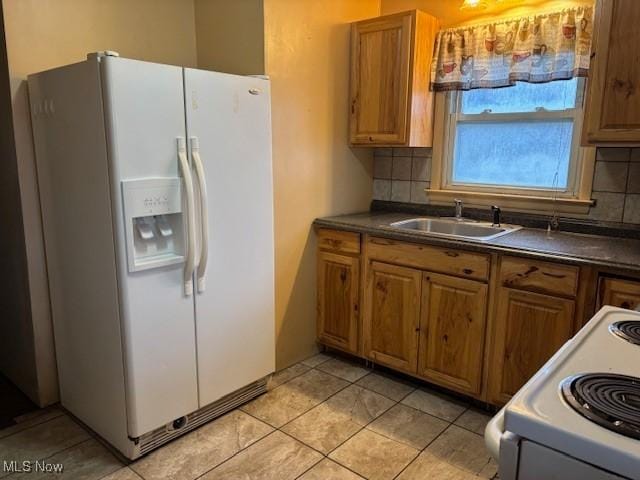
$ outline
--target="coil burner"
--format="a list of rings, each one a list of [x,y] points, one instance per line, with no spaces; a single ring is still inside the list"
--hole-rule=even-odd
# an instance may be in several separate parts
[[[610,430],[629,437],[640,439],[640,378],[623,375],[602,373],[595,373],[572,376],[562,382],[561,387],[564,398],[572,408],[584,417]]]
[[[609,331],[615,335],[633,344],[640,345],[640,321],[625,320],[612,323],[609,327]]]

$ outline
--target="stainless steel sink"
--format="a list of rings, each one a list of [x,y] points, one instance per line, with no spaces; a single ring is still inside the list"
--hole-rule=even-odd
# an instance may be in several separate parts
[[[429,218],[426,217],[422,218],[415,218],[391,223],[390,227],[422,233],[429,235],[483,241],[491,240],[503,235],[509,234],[522,228],[521,226],[509,225],[494,226],[489,223],[460,220],[455,219]]]

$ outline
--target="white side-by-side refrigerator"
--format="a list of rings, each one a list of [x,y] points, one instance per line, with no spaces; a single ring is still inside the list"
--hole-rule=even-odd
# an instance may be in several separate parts
[[[126,456],[133,459],[265,391],[266,378],[275,367],[273,207],[269,81],[265,78],[241,76],[126,59],[108,51],[89,55],[86,61],[31,75],[28,81],[61,395],[62,405]]]

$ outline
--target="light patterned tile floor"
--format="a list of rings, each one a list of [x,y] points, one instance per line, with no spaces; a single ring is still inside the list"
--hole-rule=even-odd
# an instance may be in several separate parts
[[[328,354],[319,354],[275,374],[268,385],[269,393],[179,438],[129,465],[125,465],[59,408],[46,409],[5,430],[0,430],[0,461],[34,459],[62,462],[66,466],[63,475],[39,476],[0,472],[0,478],[52,478],[97,480],[220,479],[262,479],[295,480],[336,479],[407,480],[429,478],[464,480],[475,478],[496,478],[497,466],[485,450],[482,434],[490,415],[457,399],[386,372],[372,371],[361,364]]]

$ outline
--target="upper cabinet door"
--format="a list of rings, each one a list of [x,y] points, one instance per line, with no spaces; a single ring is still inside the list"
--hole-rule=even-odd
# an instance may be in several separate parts
[[[418,374],[442,385],[470,394],[479,394],[481,390],[482,364],[484,346],[486,315],[487,285],[477,281],[432,273],[424,273],[422,284],[422,296],[419,357],[419,367]]]
[[[412,22],[411,16],[394,16],[389,18],[353,24],[352,32],[352,50],[353,48],[351,99],[351,142],[368,144],[387,143],[403,144],[406,140],[407,130],[407,107],[409,91],[410,41]]]
[[[592,52],[592,62],[589,74],[589,88],[582,143],[596,145],[640,145],[640,60],[636,46],[640,43],[640,3],[636,0],[603,0],[598,2]]]
[[[438,23],[436,19],[422,12],[415,10],[358,22],[352,25],[350,113],[350,143],[356,145],[431,146],[432,137],[433,95],[428,89],[431,58]]]
[[[365,300],[365,313],[363,325],[364,335],[364,354],[375,361],[393,368],[413,373],[417,372],[417,352],[420,308],[421,274],[419,270],[376,262],[371,262],[367,272]]]

